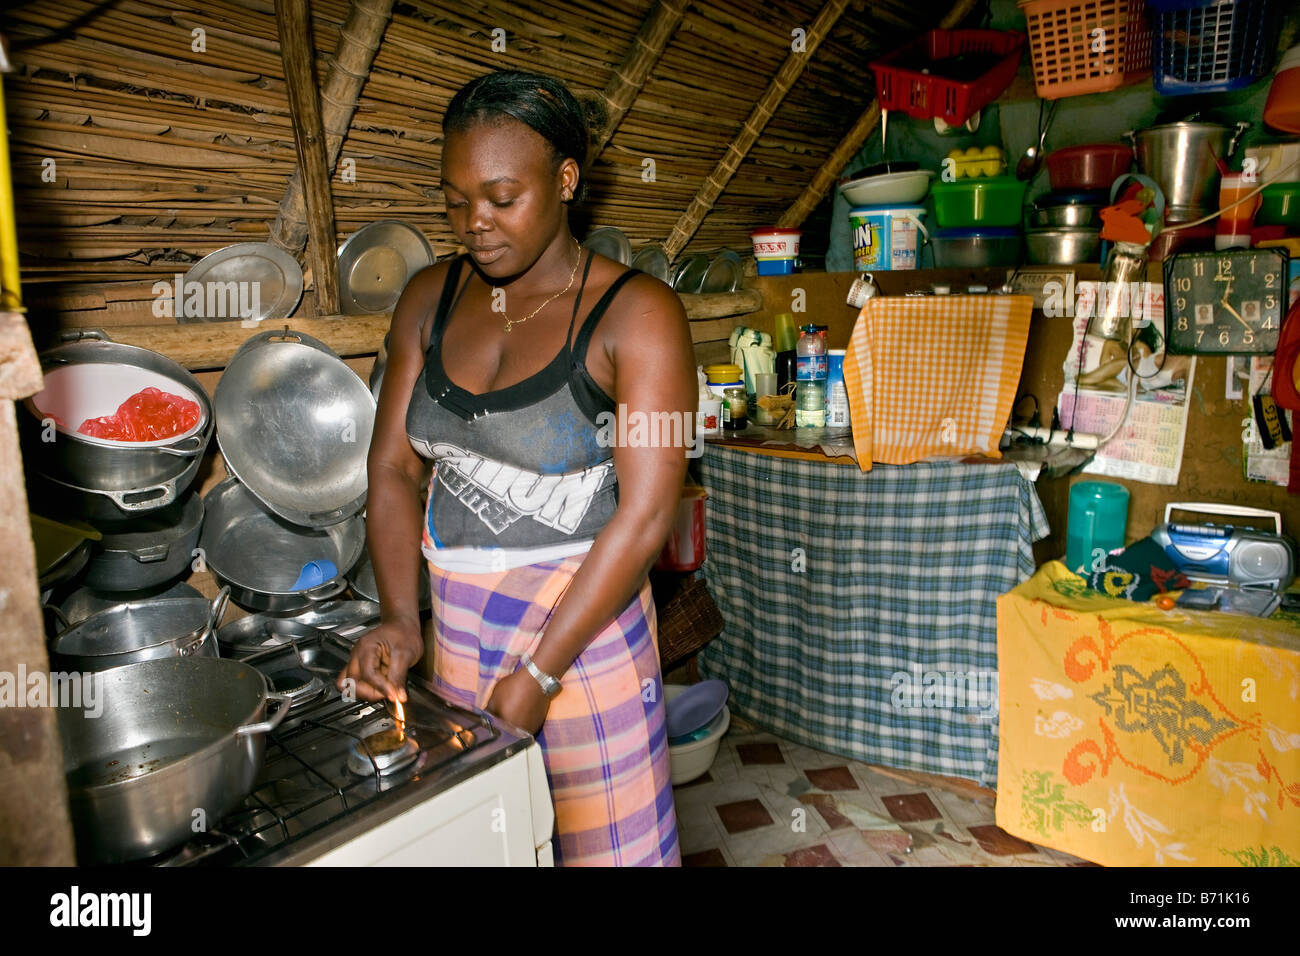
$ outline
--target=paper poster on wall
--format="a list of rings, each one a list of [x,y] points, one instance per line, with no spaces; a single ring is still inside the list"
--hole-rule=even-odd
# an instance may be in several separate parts
[[[1193,386],[1195,357],[1165,354],[1163,291],[1161,285],[1146,282],[1110,289],[1097,282],[1079,282],[1076,289],[1073,341],[1064,365],[1065,384],[1057,402],[1062,425],[1078,433],[1105,437],[1123,422],[1116,435],[1099,450],[1084,472],[1165,485],[1178,484],[1188,417],[1188,398]],[[1119,308],[1133,316],[1133,342],[1130,356],[1124,342],[1100,337],[1091,319],[1098,311],[1098,296],[1120,296]],[[1131,405],[1129,399],[1130,377],[1137,372]]]

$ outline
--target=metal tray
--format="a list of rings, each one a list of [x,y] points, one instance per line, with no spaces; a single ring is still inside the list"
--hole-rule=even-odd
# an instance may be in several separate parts
[[[723,293],[735,291],[743,282],[743,271],[740,257],[732,250],[723,250],[710,263],[701,281],[699,291],[703,293]]]
[[[303,294],[303,274],[298,262],[285,251],[268,243],[245,242],[231,245],[208,255],[193,265],[184,277],[185,288],[191,283],[222,285],[222,296],[228,306],[223,310],[214,298],[215,312],[227,311],[227,315],[175,315],[177,322],[183,324],[288,318],[295,312]],[[248,316],[241,315],[227,297],[231,288],[235,290],[238,302],[256,306]],[[246,290],[238,285],[231,287],[225,283],[250,283]],[[203,304],[206,313],[208,290],[205,284]],[[182,313],[187,298],[182,287]]]
[[[709,267],[709,260],[703,255],[695,254],[678,261],[674,272],[672,285],[678,293],[696,294],[700,292],[702,284]]]
[[[395,220],[381,220],[364,226],[349,237],[340,247],[338,253],[338,272],[340,307],[343,314],[371,314],[391,311],[411,277],[422,268],[432,264],[435,260],[431,247],[422,233],[411,225]]]

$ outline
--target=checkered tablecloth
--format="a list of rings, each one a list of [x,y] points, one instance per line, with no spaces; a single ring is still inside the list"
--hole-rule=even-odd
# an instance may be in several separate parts
[[[700,673],[729,683],[733,711],[777,734],[820,749],[887,766],[964,777],[993,786],[997,768],[997,598],[1034,573],[1032,542],[1048,534],[1047,522],[1036,492],[1012,464],[921,463],[878,467],[867,473],[840,464],[780,458],[709,444],[698,469],[708,491],[706,560],[701,571],[726,621],[723,633],[700,652]]]

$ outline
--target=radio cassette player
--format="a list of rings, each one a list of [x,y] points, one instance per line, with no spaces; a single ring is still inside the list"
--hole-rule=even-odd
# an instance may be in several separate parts
[[[1242,588],[1262,588],[1283,592],[1296,576],[1297,550],[1293,541],[1281,533],[1281,513],[1239,506],[1196,503],[1171,503],[1166,506],[1164,523],[1153,531],[1151,537],[1163,550],[1174,565],[1191,580]],[[1176,510],[1207,514],[1271,518],[1275,525],[1275,532],[1210,523],[1198,524],[1170,523],[1170,514]]]

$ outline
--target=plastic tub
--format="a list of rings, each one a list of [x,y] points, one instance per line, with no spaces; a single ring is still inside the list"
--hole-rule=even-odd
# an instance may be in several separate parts
[[[1148,0],[1153,26],[1153,86],[1158,95],[1177,95],[1231,91],[1249,86],[1270,69],[1279,31],[1282,4],[1269,0]]]
[[[865,206],[851,209],[849,216],[853,240],[855,268],[861,272],[910,270],[918,268],[920,247],[928,235],[922,221],[925,215],[925,207],[918,205],[903,206]]]
[[[1021,246],[1021,235],[1018,229],[1006,227],[995,227],[982,229],[958,228],[938,230],[931,238],[936,268],[980,268],[992,266],[1014,266],[1019,262]]]
[[[935,183],[931,190],[937,224],[943,228],[1015,226],[1021,222],[1023,198],[1028,184],[1012,175],[988,178]]]
[[[1117,144],[1095,144],[1071,147],[1054,151],[1046,159],[1052,190],[1073,191],[1103,190],[1109,188],[1116,178],[1129,171],[1133,160],[1132,149],[1128,146]]]
[[[1266,186],[1260,194],[1261,202],[1254,221],[1258,225],[1300,226],[1300,182],[1282,182]]]
[[[1273,78],[1263,113],[1264,122],[1269,126],[1285,132],[1300,133],[1300,45],[1290,47],[1282,57]]]
[[[721,712],[709,725],[707,734],[700,739],[680,744],[669,744],[670,764],[670,783],[675,786],[697,779],[709,770],[713,763],[722,740],[730,726],[729,709],[725,705]],[[663,688],[666,707],[670,706],[672,701],[686,689],[686,685],[665,684]]]

